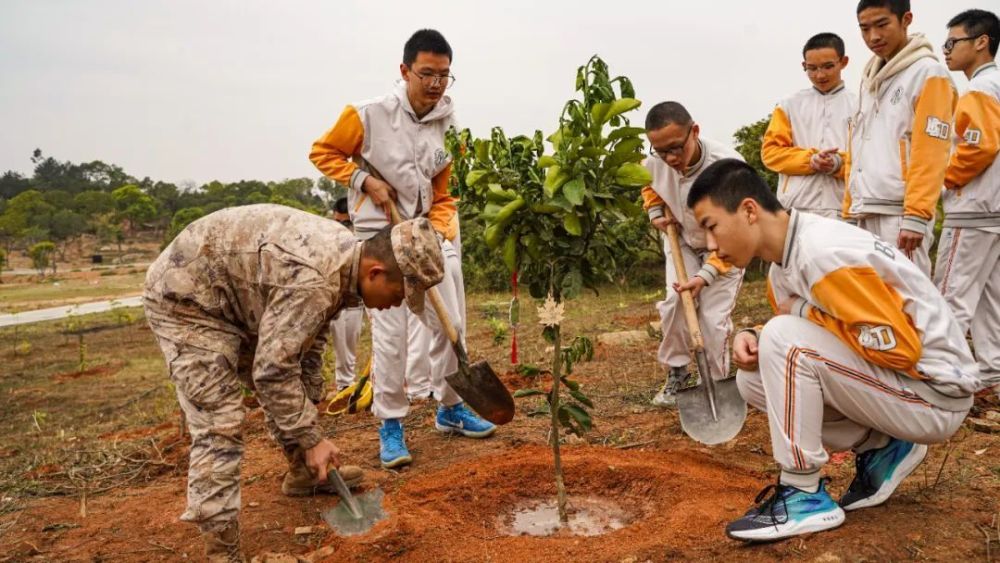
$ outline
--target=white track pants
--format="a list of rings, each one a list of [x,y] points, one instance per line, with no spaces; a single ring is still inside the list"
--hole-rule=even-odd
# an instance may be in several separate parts
[[[897,243],[903,217],[891,215],[867,215],[858,219],[858,227],[866,230],[879,237],[882,241],[895,246]],[[931,273],[931,262],[929,256],[929,252],[934,240],[932,219],[928,224],[921,244],[909,257],[913,263],[918,266],[930,279]]]
[[[759,372],[738,371],[737,381],[741,394],[748,403],[767,413],[774,457],[782,469],[781,482],[804,489],[813,489],[818,483],[822,466],[828,461],[827,447],[834,451],[851,449],[860,452],[884,446],[890,437],[926,444],[946,441],[960,426],[968,411],[950,412],[927,403],[908,388],[906,376],[869,363],[825,329],[805,319],[785,314],[774,318],[765,325],[758,346]]]
[[[732,268],[727,274],[719,276],[714,282],[703,288],[696,303],[700,326],[705,343],[706,354],[714,380],[729,376],[729,340],[732,330],[731,314],[736,302],[736,297],[743,280],[743,269]],[[663,337],[658,353],[658,362],[667,368],[688,366],[692,360],[690,352],[690,337],[680,296],[671,286],[677,279],[669,244],[664,236],[664,250],[666,257],[666,299],[655,304],[660,314]],[[704,259],[681,240],[680,244],[688,275],[692,276],[701,269]]]
[[[356,371],[356,354],[358,342],[362,328],[364,308],[361,306],[342,309],[337,318],[331,320],[329,327],[331,339],[334,349],[336,360],[335,383],[338,391],[354,383]]]
[[[974,350],[984,388],[1000,384],[1000,234],[972,228],[945,228],[942,232],[935,272],[935,283],[956,316],[963,333],[971,331]]]
[[[409,402],[406,395],[405,372],[408,361],[408,316],[414,316],[405,305],[381,311],[369,308],[372,329],[373,351],[373,413],[379,419],[392,419],[405,417],[409,410]],[[419,320],[425,323],[431,334],[427,353],[430,363],[431,389],[438,401],[447,407],[458,403],[462,400],[446,383],[445,376],[458,370],[458,362],[446,333],[441,327],[428,298],[425,311]],[[442,245],[445,262],[444,279],[436,287],[453,324],[464,340],[465,326],[459,308],[459,293],[465,293],[459,258],[452,244],[446,240]]]

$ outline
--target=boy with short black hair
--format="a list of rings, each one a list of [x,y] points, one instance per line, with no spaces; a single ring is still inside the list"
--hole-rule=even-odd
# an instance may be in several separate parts
[[[672,407],[676,404],[676,392],[685,385],[689,377],[690,352],[689,339],[679,292],[688,289],[698,301],[698,312],[710,367],[714,380],[729,376],[729,339],[732,329],[731,315],[743,277],[743,271],[720,260],[705,248],[705,233],[697,224],[692,213],[685,205],[687,194],[697,177],[709,164],[723,158],[740,158],[738,153],[721,143],[702,137],[699,126],[684,106],[677,102],[668,101],[657,104],[650,109],[645,122],[646,133],[650,144],[650,157],[644,162],[652,177],[652,183],[642,189],[644,206],[653,227],[666,234],[670,223],[676,224],[682,256],[672,256],[670,243],[664,239],[665,268],[667,290],[664,300],[657,303],[663,336],[658,353],[658,361],[667,371],[665,383],[651,401],[655,406]],[[678,280],[673,260],[684,260],[689,280]]]
[[[959,99],[955,118],[954,135],[957,143],[945,176],[944,210],[945,214],[935,273],[935,281],[955,315],[963,332],[970,330],[984,386],[1000,385],[1000,164],[996,161],[1000,147],[1000,73],[994,61],[1000,41],[1000,22],[995,14],[984,10],[966,10],[948,21],[948,38],[942,48],[950,70],[963,72],[969,80],[969,91]]]
[[[795,210],[785,211],[755,170],[738,160],[721,160],[704,171],[691,190],[686,202],[708,234],[708,248],[739,268],[757,257],[772,263],[768,276],[768,296],[777,315],[762,328],[738,332],[733,344],[738,386],[746,401],[767,413],[774,456],[782,471],[778,483],[767,487],[767,500],[727,526],[728,536],[747,541],[766,541],[839,527],[848,511],[882,504],[924,459],[928,444],[945,441],[958,429],[970,408],[978,382],[976,367],[961,329],[937,289],[903,253],[868,232],[846,223]],[[857,474],[838,504],[826,492],[820,473],[828,458],[827,450],[855,450]]]
[[[909,0],[861,0],[857,7],[857,17],[864,41],[874,55],[864,68],[858,113],[852,120],[849,153],[851,160],[843,212],[856,220],[860,226],[899,248],[929,277],[931,269],[928,252],[932,243],[934,216],[945,174],[951,147],[950,129],[957,96],[955,87],[947,70],[937,59],[929,42],[923,34],[908,35],[908,28],[913,19]]]
[[[845,88],[841,75],[849,60],[845,53],[844,41],[834,33],[821,33],[809,38],[803,49],[803,68],[812,84],[811,88],[801,90],[782,101],[775,107],[762,144],[761,155],[764,165],[779,174],[778,197],[783,206],[835,218],[840,216],[844,194],[844,176],[847,160],[846,148],[848,144],[849,118],[857,108],[857,98]]]

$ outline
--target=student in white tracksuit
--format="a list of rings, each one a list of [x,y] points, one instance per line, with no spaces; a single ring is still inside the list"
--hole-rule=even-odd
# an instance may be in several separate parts
[[[950,70],[963,70],[970,81],[968,92],[959,99],[956,111],[954,132],[956,143],[945,178],[946,191],[943,197],[944,221],[935,273],[935,281],[956,316],[962,332],[971,331],[974,349],[984,387],[1000,385],[1000,162],[997,157],[1000,146],[1000,71],[994,61],[1000,39],[1000,24],[995,14],[981,10],[968,10],[949,21],[949,40],[944,47]]]
[[[666,234],[668,210],[679,231],[679,243],[689,280],[678,280],[669,242],[664,234],[665,271],[667,289],[665,299],[657,303],[663,336],[657,358],[667,371],[666,381],[653,400],[654,405],[668,407],[675,405],[677,391],[688,378],[691,361],[689,335],[678,289],[690,289],[697,301],[698,314],[712,377],[718,379],[729,376],[729,340],[732,330],[731,314],[743,276],[743,270],[731,267],[706,249],[705,234],[684,202],[690,187],[704,168],[722,158],[740,158],[739,154],[720,143],[701,137],[699,127],[682,105],[676,102],[663,102],[653,107],[646,117],[646,130],[651,146],[651,157],[646,159],[646,166],[653,178],[652,183],[642,190],[644,205],[653,226]]]
[[[890,2],[886,0],[862,0],[858,9],[859,26],[866,44],[875,53],[863,71],[858,113],[852,118],[849,154],[850,164],[843,212],[860,226],[899,248],[930,277],[931,265],[928,253],[933,241],[934,214],[944,180],[950,149],[950,126],[957,97],[955,87],[947,69],[936,58],[929,42],[923,34],[906,35],[912,17],[908,2]]]
[[[779,175],[777,193],[779,201],[787,209],[796,209],[834,218],[840,218],[845,187],[844,181],[847,161],[846,151],[849,119],[857,107],[857,98],[845,88],[841,75],[848,62],[842,38],[832,33],[821,33],[809,38],[803,49],[803,68],[812,84],[810,88],[799,91],[780,102],[774,109],[762,142],[761,155],[763,164]]]
[[[733,344],[739,389],[746,401],[767,413],[773,454],[781,470],[778,484],[769,486],[770,498],[727,527],[729,536],[749,541],[768,540],[837,527],[844,521],[844,511],[880,505],[924,459],[928,444],[946,441],[960,426],[971,407],[978,380],[975,363],[958,324],[935,286],[899,249],[850,224],[810,214],[784,210],[758,174],[744,162],[723,159],[706,170],[692,189],[688,201],[699,221],[709,232],[709,247],[738,267],[757,257],[772,262],[768,276],[770,300],[778,315],[761,328],[738,332]],[[826,492],[820,475],[830,450],[854,449],[858,473],[837,505]]]
[[[451,99],[443,94],[454,78],[450,74],[452,50],[440,32],[424,29],[415,33],[406,43],[400,68],[402,82],[388,95],[347,107],[332,128],[314,143],[309,159],[327,176],[351,188],[348,195],[356,235],[363,240],[387,224],[387,201],[394,200],[403,218],[426,216],[441,237],[446,269],[444,280],[436,288],[458,333],[464,334],[459,293],[464,291],[459,257],[451,242],[458,232],[456,200],[449,192],[451,158],[444,145],[444,135],[453,124]],[[373,414],[382,420],[380,458],[384,467],[394,468],[413,461],[406,447],[401,419],[410,411],[405,389],[408,310],[402,306],[383,311],[370,311],[373,339]],[[430,347],[432,391],[440,403],[435,425],[440,431],[478,438],[491,435],[496,427],[469,411],[445,380],[445,376],[456,371],[459,363],[432,307],[426,308],[423,320],[433,330]],[[385,180],[371,174],[377,170]]]

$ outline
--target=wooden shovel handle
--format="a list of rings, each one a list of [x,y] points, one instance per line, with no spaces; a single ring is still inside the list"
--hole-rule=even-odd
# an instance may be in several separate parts
[[[672,214],[668,208],[664,206],[664,217],[671,221],[667,227],[667,236],[677,277],[681,284],[689,280],[680,245],[676,225]],[[704,342],[698,319],[697,312],[690,290],[683,290],[681,294],[685,317],[695,350],[699,351],[704,349]]]

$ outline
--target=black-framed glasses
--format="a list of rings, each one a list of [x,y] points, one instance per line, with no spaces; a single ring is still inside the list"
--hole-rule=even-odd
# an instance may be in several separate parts
[[[815,74],[819,72],[823,72],[825,73],[832,72],[836,67],[836,63],[829,62],[816,66],[803,64],[803,70],[808,74]]]
[[[443,75],[425,71],[420,73],[413,72],[421,80],[422,85],[425,87],[431,87],[443,84],[446,89],[452,87],[456,81],[456,77],[451,74],[445,74]],[[410,67],[411,73],[414,70]]]
[[[682,142],[676,146],[665,149],[659,149],[651,146],[649,152],[650,156],[656,156],[664,160],[670,156],[678,156],[682,155],[694,126],[693,122],[689,127]]]
[[[954,48],[955,44],[962,41],[974,40],[985,34],[981,34],[976,36],[970,36],[955,38],[949,38],[943,43],[942,47],[944,51],[950,51]]]

